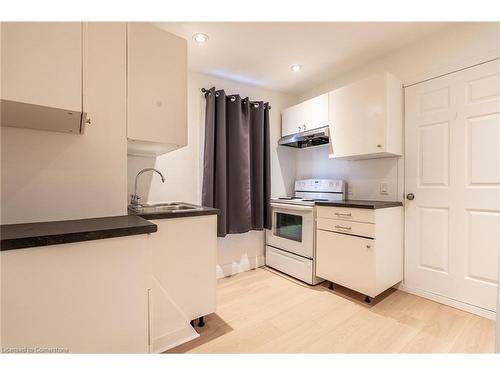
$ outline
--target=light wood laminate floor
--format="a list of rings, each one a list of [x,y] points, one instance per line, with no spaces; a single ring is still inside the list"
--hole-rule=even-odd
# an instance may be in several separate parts
[[[207,317],[205,327],[197,329],[201,337],[168,351],[172,353],[388,353],[441,353],[446,352],[473,353],[494,352],[495,322],[405,292],[390,290],[372,302],[371,306],[363,303],[363,296],[337,286],[334,291],[328,289],[328,283],[310,287],[265,268],[260,268],[219,280],[217,288],[217,312]]]

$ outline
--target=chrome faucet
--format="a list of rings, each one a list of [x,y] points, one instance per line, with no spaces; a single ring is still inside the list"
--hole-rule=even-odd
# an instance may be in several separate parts
[[[160,176],[163,184],[165,181],[165,179],[162,173],[158,170],[154,168],[145,168],[138,172],[135,178],[134,192],[135,193],[131,195],[131,200],[130,204],[133,206],[139,206],[139,201],[140,197],[137,194],[137,185],[138,177],[143,173],[148,171],[152,171],[157,172]]]

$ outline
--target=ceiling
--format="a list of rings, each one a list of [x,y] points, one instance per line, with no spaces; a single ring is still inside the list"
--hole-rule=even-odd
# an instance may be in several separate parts
[[[169,22],[157,24],[162,28],[188,40],[188,50],[189,70],[204,73],[270,89],[297,95],[325,82],[341,72],[360,66],[444,27],[447,23],[416,22],[223,22]],[[207,34],[210,41],[201,45],[194,42],[193,35],[200,32]],[[294,64],[302,65],[300,72],[292,72],[289,67]]]

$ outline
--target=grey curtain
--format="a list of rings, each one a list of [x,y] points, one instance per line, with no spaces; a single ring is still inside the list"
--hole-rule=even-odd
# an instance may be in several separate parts
[[[262,102],[250,102],[248,98],[243,99],[238,95],[226,95],[224,91],[212,88],[206,92],[206,109],[202,205],[221,209],[218,218],[218,236],[223,237],[229,234],[247,232],[251,230],[271,229],[270,193],[270,152],[269,129],[269,104]]]

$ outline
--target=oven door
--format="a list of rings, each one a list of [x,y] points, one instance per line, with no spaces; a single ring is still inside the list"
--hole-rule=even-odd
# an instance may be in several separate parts
[[[291,205],[275,203],[271,203],[272,211],[272,229],[267,231],[266,242],[268,245],[312,259],[314,248],[314,206],[309,206]]]

